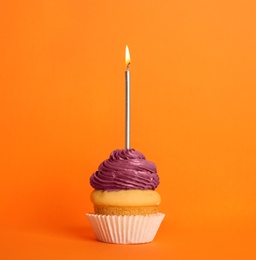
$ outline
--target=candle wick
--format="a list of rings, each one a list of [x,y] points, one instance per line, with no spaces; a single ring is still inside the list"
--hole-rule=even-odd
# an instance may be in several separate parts
[[[130,61],[127,65],[126,69],[128,72],[130,65]]]

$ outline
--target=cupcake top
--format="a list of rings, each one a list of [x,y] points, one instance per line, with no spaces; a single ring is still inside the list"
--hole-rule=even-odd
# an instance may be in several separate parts
[[[110,155],[109,159],[105,160],[99,165],[98,169],[90,178],[90,183],[93,188],[97,190],[105,190],[109,191],[120,190],[130,190],[134,189],[147,190],[154,190],[159,184],[159,178],[157,172],[156,165],[152,162],[148,161],[143,154],[133,149],[118,149],[113,151]]]

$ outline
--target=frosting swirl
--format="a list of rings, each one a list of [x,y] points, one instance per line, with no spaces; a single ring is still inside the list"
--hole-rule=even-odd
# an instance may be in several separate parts
[[[150,189],[153,190],[159,185],[159,178],[157,172],[156,165],[152,162],[148,161],[143,154],[133,149],[118,149],[113,151],[110,155],[109,159],[102,162],[99,166],[97,171],[90,177],[90,183],[93,188],[97,190],[125,190],[137,189],[146,190]]]

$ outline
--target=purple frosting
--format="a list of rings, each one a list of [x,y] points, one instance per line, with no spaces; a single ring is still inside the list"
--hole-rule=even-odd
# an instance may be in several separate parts
[[[99,165],[98,169],[90,178],[90,183],[93,188],[97,190],[106,190],[110,191],[115,190],[125,190],[138,189],[145,190],[149,189],[154,190],[159,184],[159,178],[157,172],[156,165],[152,162],[146,160],[145,156],[141,153],[133,149],[123,149],[119,150],[114,150],[110,155],[109,159],[105,160]]]

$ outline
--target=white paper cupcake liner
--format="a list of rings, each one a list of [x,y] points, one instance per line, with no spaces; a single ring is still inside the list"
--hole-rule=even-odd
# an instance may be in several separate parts
[[[132,244],[147,243],[152,242],[156,234],[165,215],[166,214],[160,213],[156,214],[143,215],[127,216],[114,216],[108,215],[86,214],[86,215],[95,234],[97,240],[108,243],[125,244]]]

